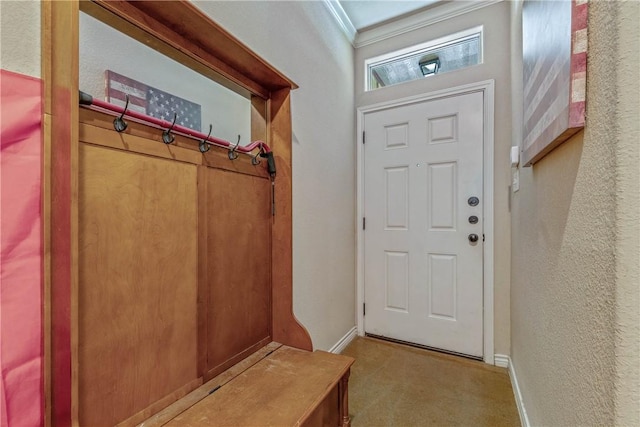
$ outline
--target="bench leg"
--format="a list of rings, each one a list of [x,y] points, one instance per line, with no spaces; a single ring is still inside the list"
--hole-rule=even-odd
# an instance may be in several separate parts
[[[339,386],[340,405],[341,423],[341,427],[350,427],[351,424],[350,421],[348,401],[348,382],[350,374],[350,368],[344,375],[340,381]]]

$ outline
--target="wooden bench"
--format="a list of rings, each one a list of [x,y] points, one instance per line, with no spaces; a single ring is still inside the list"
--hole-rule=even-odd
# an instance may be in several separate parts
[[[218,426],[350,426],[348,407],[348,380],[353,358],[321,351],[309,352],[272,342],[241,362],[206,383],[188,395],[142,423],[141,427],[161,426],[174,427]]]

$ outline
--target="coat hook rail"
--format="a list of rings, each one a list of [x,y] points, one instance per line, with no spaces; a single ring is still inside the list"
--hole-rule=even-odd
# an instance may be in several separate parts
[[[79,96],[79,104],[84,107],[110,113],[117,116],[122,120],[125,115],[129,117],[145,124],[149,124],[164,131],[167,131],[187,137],[199,140],[202,145],[204,143],[229,149],[231,151],[249,155],[253,157],[252,152],[256,149],[260,150],[256,156],[256,161],[258,155],[267,159],[267,170],[272,179],[275,178],[276,172],[275,161],[273,153],[268,145],[263,141],[254,141],[245,146],[240,146],[225,140],[201,133],[180,125],[150,116],[93,98],[91,95],[80,91]],[[201,146],[199,151],[203,152],[203,147]]]

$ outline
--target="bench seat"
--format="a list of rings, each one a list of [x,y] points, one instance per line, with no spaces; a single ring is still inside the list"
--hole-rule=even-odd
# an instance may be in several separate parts
[[[353,358],[321,351],[309,352],[271,342],[260,355],[242,365],[233,368],[210,381],[141,425],[146,427],[164,425],[168,427],[229,426],[317,426],[347,427],[351,424],[348,412],[348,380]]]

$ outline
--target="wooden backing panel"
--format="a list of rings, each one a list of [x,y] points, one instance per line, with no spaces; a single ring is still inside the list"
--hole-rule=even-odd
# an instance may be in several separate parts
[[[108,146],[114,148],[197,164],[204,164],[210,167],[256,176],[267,177],[266,162],[262,161],[260,165],[252,165],[250,156],[241,154],[237,159],[232,161],[228,157],[228,149],[214,146],[205,154],[200,153],[198,147],[199,141],[179,135],[175,135],[175,142],[167,146],[162,141],[162,130],[127,119],[128,126],[125,132],[118,134],[120,138],[112,138],[103,141]],[[88,132],[99,132],[99,128],[105,131],[113,131],[113,122],[114,116],[89,109],[80,108],[80,121],[88,127],[81,126],[81,141],[89,137]]]
[[[309,335],[305,328],[298,322],[293,313],[293,297],[292,290],[293,282],[292,259],[292,137],[290,102],[289,89],[283,89],[273,93],[270,101],[271,123],[271,133],[270,143],[274,153],[277,170],[277,176],[275,182],[276,214],[273,218],[272,229],[273,238],[272,245],[272,261],[273,317],[272,336],[274,340],[290,346],[312,351],[312,343]]]
[[[50,334],[50,353],[45,357],[50,358],[49,378],[51,401],[50,423],[57,427],[67,427],[78,421],[77,392],[77,231],[78,107],[78,5],[76,1],[60,2],[50,1],[43,4],[43,54],[48,55],[43,58],[44,100],[45,114],[50,114],[49,123],[45,140],[51,141],[50,154],[50,174],[43,177],[45,191],[49,191],[50,200],[43,210],[51,215],[43,220],[49,231],[50,277],[44,278],[49,281],[50,297],[46,311],[51,314],[50,327],[44,334]]]
[[[215,426],[291,426],[298,425],[312,415],[314,411],[334,390],[355,359],[349,357],[322,352],[309,352],[283,346],[269,356],[245,371],[228,384],[179,415],[166,425],[174,427]]]
[[[183,386],[172,393],[151,404],[151,405],[135,414],[127,419],[117,424],[116,427],[133,427],[143,422],[155,414],[163,410],[169,406],[185,397],[202,385],[202,378],[198,378]]]
[[[202,155],[198,152],[163,143],[159,143],[149,139],[125,133],[118,133],[113,130],[106,129],[89,125],[82,123],[80,126],[79,137],[81,142],[85,142],[126,151],[149,155],[162,158],[195,164],[200,164]]]
[[[208,369],[212,370],[265,339],[270,337],[271,290],[270,283],[270,183],[266,179],[208,168],[205,174],[207,181],[207,224],[208,244],[207,273],[209,298],[208,311]]]
[[[80,175],[80,240],[79,339],[79,382],[80,424],[85,425],[115,425],[197,379],[196,333],[197,275],[197,249],[196,166],[83,144],[82,143]]]
[[[198,355],[197,364],[197,368],[198,376],[204,376],[208,369],[207,360],[207,355],[208,347],[207,343],[208,331],[208,318],[209,314],[208,309],[209,304],[208,267],[207,263],[208,257],[208,219],[209,215],[208,210],[207,196],[208,192],[207,187],[207,168],[203,166],[199,166],[197,170],[198,224],[198,289],[197,312],[197,351]]]
[[[251,156],[240,154],[236,160],[229,160],[228,155],[228,150],[220,148],[212,148],[211,150],[203,155],[203,164],[213,168],[259,177],[266,178],[269,176],[266,169],[266,161],[262,160],[260,164],[255,166],[251,164]]]
[[[234,378],[279,348],[281,344],[275,342],[271,342],[232,367],[204,384],[193,392],[141,423],[138,427],[160,427],[174,418],[198,402],[206,397],[214,390],[226,384]]]

